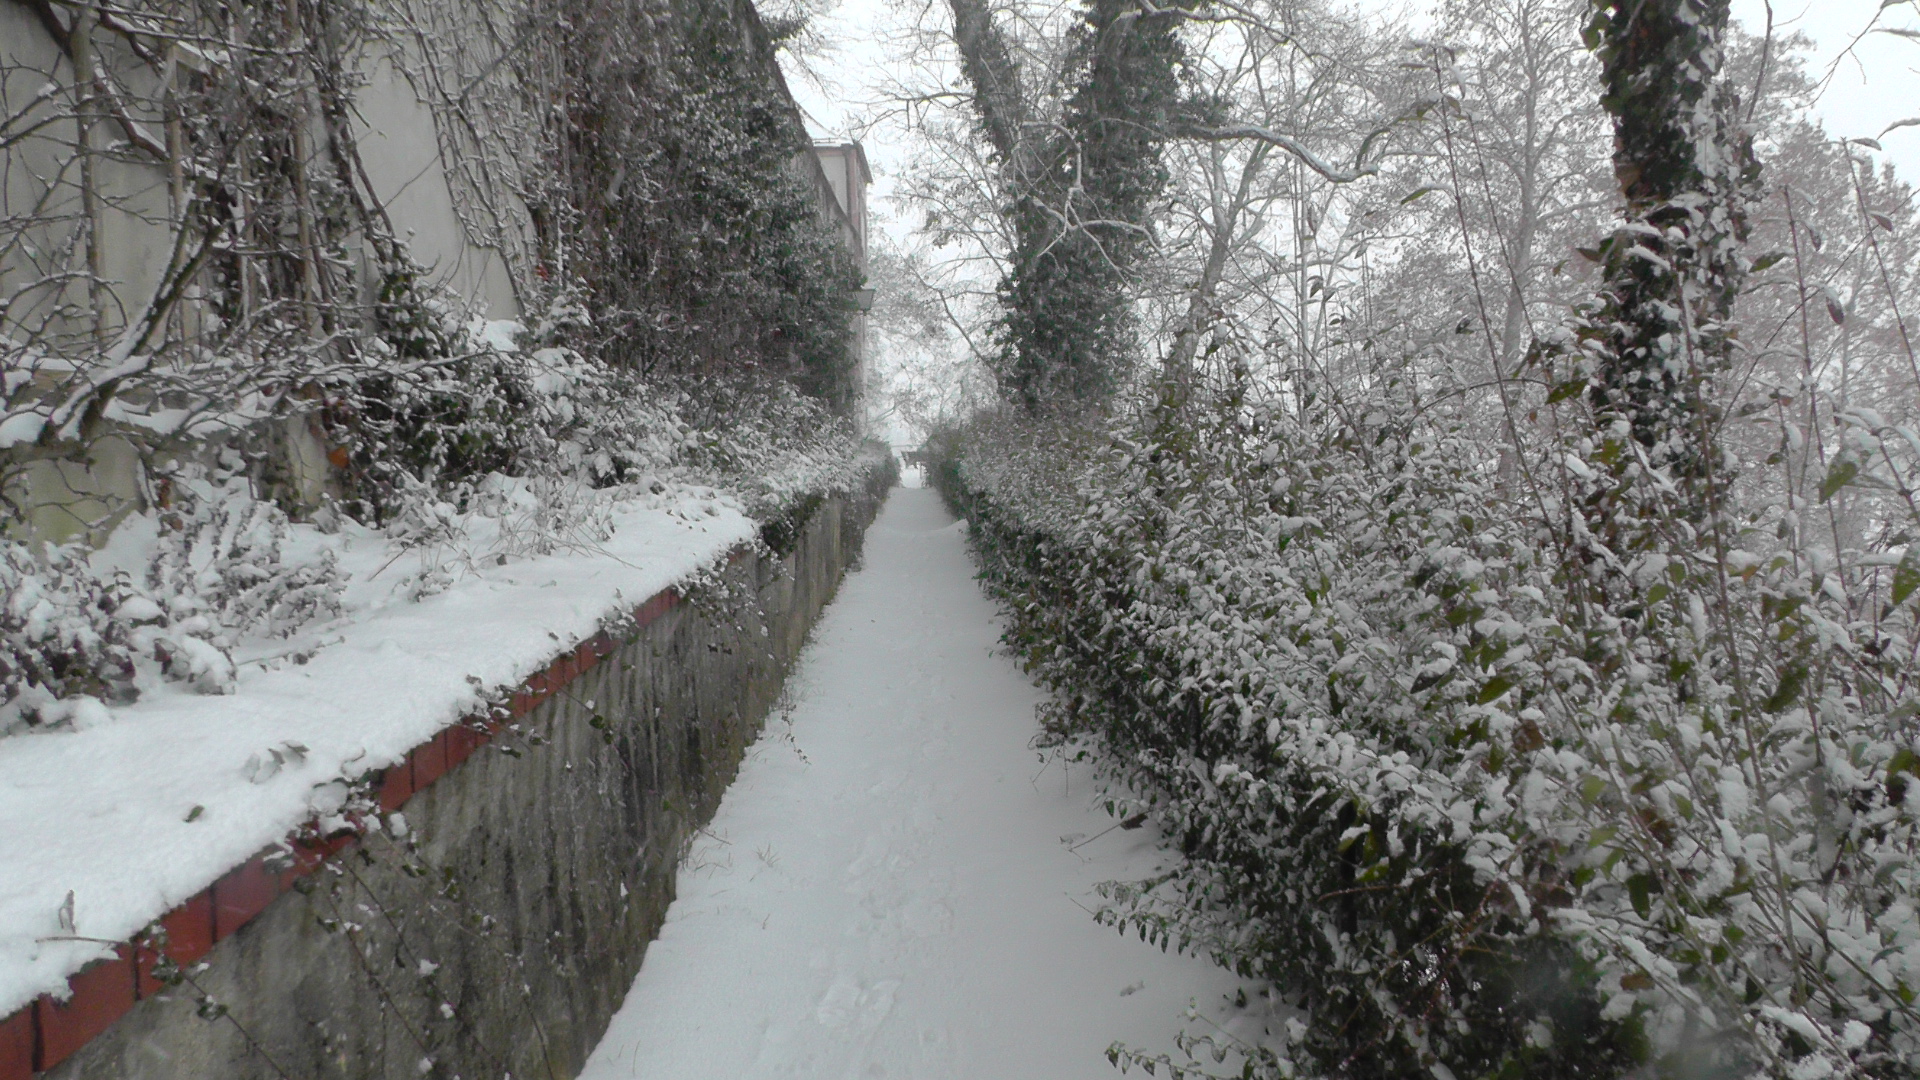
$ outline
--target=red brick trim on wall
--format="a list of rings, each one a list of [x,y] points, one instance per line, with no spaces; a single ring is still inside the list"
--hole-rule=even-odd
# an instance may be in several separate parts
[[[182,968],[200,961],[218,941],[228,938],[301,879],[356,842],[356,832],[324,837],[312,822],[282,842],[259,853],[157,920],[166,936],[164,945],[144,935],[116,947],[115,958],[95,963],[69,979],[69,995],[64,1003],[47,994],[0,1021],[0,1080],[26,1080],[61,1063],[131,1009],[137,1001],[167,988],[152,972],[162,953]],[[440,731],[383,772],[376,786],[382,811],[393,812],[489,743],[507,722],[526,715],[613,652],[620,644],[604,630],[557,658],[508,697],[506,719],[493,716],[470,717]],[[680,603],[679,591],[667,588],[633,610],[636,628],[647,626]]]
[[[136,994],[141,1000],[159,992],[166,987],[152,972],[163,955],[175,965],[184,968],[196,963],[209,952],[215,943],[214,902],[210,889],[198,894],[159,920],[164,936],[164,944],[143,938],[136,954]]]
[[[64,1060],[94,1037],[104,1031],[133,1005],[136,999],[136,982],[132,946],[119,946],[114,959],[96,963],[69,979],[72,995],[62,1004],[44,996],[35,1005],[41,1068]]]
[[[15,1080],[32,1076],[37,1055],[37,1043],[34,1010],[31,1006],[20,1010],[10,1017],[0,1021],[0,1078]]]

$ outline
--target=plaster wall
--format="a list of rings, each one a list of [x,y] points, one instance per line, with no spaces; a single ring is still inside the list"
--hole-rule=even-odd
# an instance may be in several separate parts
[[[7,217],[32,222],[13,237],[0,239],[0,336],[81,349],[96,329],[90,290],[72,277],[85,261],[71,246],[80,216],[80,177],[73,153],[77,131],[67,90],[74,71],[59,47],[22,4],[0,4],[0,115],[19,114],[42,125],[0,150],[0,197]],[[519,318],[522,310],[506,263],[498,251],[475,241],[459,215],[432,110],[402,71],[421,68],[418,58],[384,52],[363,57],[356,106],[358,152],[371,195],[434,283],[447,285],[474,313],[495,319]],[[168,173],[162,164],[121,148],[95,157],[104,271],[98,329],[111,336],[129,323],[157,290],[174,248]],[[141,470],[124,440],[108,437],[43,461],[16,449],[14,468],[0,470],[7,496],[27,509],[25,522],[5,522],[43,540],[100,542],[126,513],[142,508]],[[292,417],[277,432],[297,504],[317,505],[329,479],[324,450],[303,418]],[[102,62],[127,84],[135,101],[155,101],[161,91],[113,34],[96,34]],[[119,127],[102,121],[92,141],[104,150],[123,139]],[[165,129],[160,117],[136,116],[150,134]],[[493,195],[525,217],[512,191]]]
[[[518,318],[522,311],[506,264],[498,251],[475,242],[459,216],[444,165],[434,115],[402,71],[400,64],[418,65],[417,59],[386,53],[368,58],[362,66],[365,81],[356,95],[360,126],[355,139],[375,199],[384,207],[415,261],[428,269],[430,280],[447,285],[477,313],[496,319]]]

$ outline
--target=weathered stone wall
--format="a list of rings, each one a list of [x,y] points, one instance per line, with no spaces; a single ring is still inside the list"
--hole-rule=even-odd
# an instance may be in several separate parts
[[[673,898],[677,866],[691,834],[708,821],[773,703],[809,629],[849,565],[883,495],[875,491],[821,502],[792,535],[791,552],[771,559],[748,554],[727,567],[722,585],[698,587],[486,747],[405,803],[403,836],[377,833],[334,858],[213,949],[188,983],[144,1001],[47,1076],[68,1080],[200,1078],[572,1077],[620,1004]]]

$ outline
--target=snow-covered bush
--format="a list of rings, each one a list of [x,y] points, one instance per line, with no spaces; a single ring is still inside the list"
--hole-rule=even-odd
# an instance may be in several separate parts
[[[539,413],[551,472],[597,487],[649,482],[673,467],[694,445],[694,436],[678,408],[683,394],[668,387],[650,385],[629,370],[595,362],[569,347],[549,347],[536,350],[529,357],[535,406]]]
[[[573,292],[561,292],[531,330],[514,322],[459,321],[450,302],[427,295],[411,278],[392,283],[380,348],[391,355],[347,390],[332,415],[337,436],[352,444],[347,475],[352,513],[368,521],[392,524],[398,535],[416,536],[443,503],[465,514],[473,497],[502,490],[497,477],[537,477],[569,482],[581,489],[571,496],[593,501],[587,489],[658,490],[677,481],[732,491],[756,518],[784,515],[804,498],[858,484],[865,476],[852,424],[784,379],[745,371],[648,376],[567,345],[587,318]],[[545,490],[548,501],[565,494],[563,484]]]
[[[286,636],[307,623],[339,614],[343,583],[333,550],[324,547],[312,562],[290,562],[287,550],[291,524],[276,505],[255,498],[245,475],[218,477],[202,466],[175,466],[160,482],[165,495],[158,513],[160,533],[147,574],[147,593],[164,607],[171,625],[210,632],[217,647],[228,648],[234,638],[251,635]]]
[[[135,617],[160,618],[159,608],[144,600],[124,576],[103,582],[91,573],[80,550],[48,546],[40,550],[12,539],[0,539],[0,678],[0,734],[77,719],[83,725],[103,712],[102,703],[128,700],[134,692],[134,647],[130,639]]]
[[[1370,391],[1247,404],[1234,394],[1070,434],[987,423],[953,435],[946,490],[969,515],[989,584],[1013,615],[1007,641],[1057,696],[1046,721],[1056,738],[1090,738],[1119,763],[1185,858],[1162,879],[1114,885],[1108,917],[1170,946],[1195,949],[1292,992],[1309,1017],[1295,1044],[1253,1052],[1263,1075],[1616,1076],[1641,1068],[1668,1075],[1907,1076],[1920,1062],[1920,936],[1913,857],[1920,791],[1913,687],[1920,557],[1904,554],[1914,520],[1852,550],[1822,549],[1786,525],[1817,508],[1782,502],[1742,511],[1730,535],[1699,534],[1680,514],[1640,537],[1627,556],[1585,534],[1581,509],[1604,483],[1618,440],[1570,445],[1561,486],[1504,484],[1486,441],[1385,379]],[[1824,496],[1866,481],[1911,506],[1920,438],[1878,417],[1855,416]]]
[[[520,473],[546,449],[533,404],[532,371],[520,353],[487,337],[485,325],[469,325],[451,299],[423,285],[424,271],[409,264],[387,272],[376,308],[375,333],[359,341],[362,364],[340,375],[332,389],[325,415],[347,499],[345,509],[359,520],[380,524],[400,512],[402,501],[417,494],[421,484],[441,490],[495,472]]]
[[[174,464],[158,479],[155,511],[129,519],[106,551],[91,554],[81,545],[36,547],[10,538],[0,546],[0,591],[7,597],[0,618],[0,734],[53,726],[85,726],[106,717],[104,705],[126,703],[163,682],[178,682],[204,693],[227,693],[235,679],[234,646],[244,637],[289,635],[308,623],[338,614],[343,581],[330,548],[305,561],[289,552],[290,523],[278,506],[254,498],[244,476],[195,464]]]
[[[803,504],[827,494],[850,491],[866,482],[871,464],[850,421],[835,415],[818,399],[803,395],[788,381],[773,378],[705,377],[676,383],[692,435],[685,462],[694,473],[738,492],[749,515],[765,523],[800,510]]]

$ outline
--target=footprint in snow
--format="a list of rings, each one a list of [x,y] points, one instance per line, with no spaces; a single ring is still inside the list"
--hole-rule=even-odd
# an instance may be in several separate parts
[[[891,1014],[900,980],[891,979],[881,980],[864,990],[852,979],[842,976],[830,987],[817,1006],[815,1013],[816,1020],[823,1026],[838,1029],[854,1025],[864,1029],[875,1028]]]

